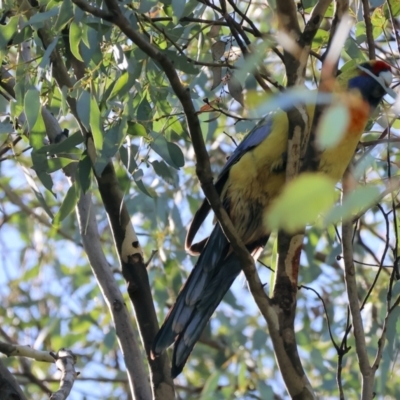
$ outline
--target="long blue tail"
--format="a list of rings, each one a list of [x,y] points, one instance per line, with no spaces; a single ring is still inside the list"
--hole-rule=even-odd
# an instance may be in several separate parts
[[[174,305],[167,316],[153,343],[153,354],[158,355],[175,342],[172,364],[172,376],[176,377],[182,370],[195,344],[198,340],[209,319],[241,270],[241,266],[234,253],[228,255],[229,243],[217,222],[196,264],[187,281],[181,290]]]

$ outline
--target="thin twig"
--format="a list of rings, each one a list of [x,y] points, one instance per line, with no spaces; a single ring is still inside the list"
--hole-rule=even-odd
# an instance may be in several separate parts
[[[325,302],[321,295],[314,289],[310,287],[304,285],[300,285],[298,288],[300,289],[303,288],[307,290],[310,290],[315,293],[315,294],[319,299],[322,303],[325,315],[327,320],[328,330],[331,341],[337,352],[339,352],[339,347],[336,343],[334,339],[332,334],[329,316],[325,303]]]
[[[390,235],[389,224],[389,220],[387,215],[380,204],[377,204],[377,206],[381,212],[385,221],[386,233],[386,238],[384,251],[383,251],[381,259],[379,266],[379,268],[371,285],[361,305],[360,310],[361,311],[362,311],[370,295],[378,280],[380,274],[383,268],[384,259],[385,259],[387,252],[389,248]]]
[[[240,15],[244,21],[245,21],[251,26],[253,33],[254,31],[255,36],[261,37],[261,33],[256,26],[252,20],[244,13],[239,9],[233,0],[228,0],[228,2],[238,15]],[[240,25],[242,26],[242,22]],[[248,8],[250,5],[249,3],[249,5]]]
[[[347,338],[351,330],[352,326],[350,323],[350,311],[347,307],[347,315],[346,328],[340,346],[338,354],[338,358],[336,378],[340,396],[340,400],[345,400],[344,392],[343,387],[341,376],[342,376],[343,360],[344,356],[350,351],[351,347],[347,345]]]

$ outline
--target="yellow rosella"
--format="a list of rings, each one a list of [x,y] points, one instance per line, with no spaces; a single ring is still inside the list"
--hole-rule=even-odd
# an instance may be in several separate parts
[[[245,138],[235,150],[223,168],[215,185],[223,204],[240,236],[251,254],[256,260],[269,237],[270,233],[264,221],[272,200],[278,196],[285,184],[285,155],[287,151],[289,126],[287,114],[281,111],[266,116]],[[200,253],[198,260],[188,279],[180,291],[175,303],[169,312],[153,343],[153,353],[155,357],[175,342],[172,364],[172,376],[176,377],[182,370],[194,346],[216,308],[234,281],[241,271],[241,265],[217,222],[209,237],[199,243],[191,245],[195,236],[210,210],[210,204],[205,200],[195,215],[186,237],[186,248],[193,253]],[[336,78],[335,89],[349,108],[349,120],[346,132],[335,147],[322,151],[318,169],[336,181],[341,179],[345,170],[351,161],[361,136],[371,114],[379,104],[392,80],[391,67],[383,61],[370,61],[350,68]],[[307,107],[310,122],[312,121],[315,106]]]

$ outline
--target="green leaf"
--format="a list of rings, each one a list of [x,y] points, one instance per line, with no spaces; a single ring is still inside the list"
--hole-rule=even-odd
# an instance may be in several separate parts
[[[53,191],[52,190],[53,186],[53,182],[51,176],[46,172],[40,172],[36,174],[38,178],[45,188],[49,191],[56,197]]]
[[[134,81],[130,82],[130,75],[128,72],[124,72],[117,80],[107,100],[111,100],[115,97],[117,96],[121,97],[128,93]]]
[[[29,131],[32,131],[35,124],[38,118],[40,111],[40,99],[39,92],[35,89],[29,89],[26,93],[24,98],[24,102],[25,114],[28,125]]]
[[[183,11],[182,16],[188,16],[195,10],[199,3],[198,0],[191,0],[184,2],[186,3]]]
[[[373,12],[371,18],[371,22],[374,28],[375,27],[382,28],[384,25],[386,21],[383,10],[382,8],[378,7]]]
[[[73,6],[72,1],[70,0],[64,0],[61,2],[61,6],[56,23],[55,22],[54,28],[55,32],[58,32],[63,29],[66,24],[74,17]]]
[[[175,180],[173,175],[171,171],[164,161],[160,161],[156,160],[152,162],[149,163],[153,166],[155,173],[168,183],[173,184],[174,184]]]
[[[360,186],[346,196],[341,205],[339,205],[332,209],[324,219],[324,225],[326,226],[340,221],[341,220],[347,220],[352,217],[358,212],[372,205],[379,199],[380,195],[380,191],[378,187],[370,185]]]
[[[80,54],[79,47],[82,37],[82,30],[80,26],[75,22],[73,21],[70,25],[69,38],[71,51],[75,58],[83,62],[83,60]]]
[[[150,104],[145,96],[143,96],[143,98],[138,107],[137,112],[137,119],[140,121],[147,121],[152,119],[152,109],[150,105]]]
[[[23,277],[24,281],[26,281],[28,282],[32,280],[38,276],[40,271],[40,266],[37,264],[31,268],[26,272],[24,273]]]
[[[30,25],[34,27],[36,29],[43,27],[44,22],[48,21],[50,18],[59,14],[60,8],[58,7],[54,7],[49,10],[50,11],[42,12],[44,13],[39,12],[33,15],[25,24],[26,25]]]
[[[33,168],[38,174],[43,172],[48,174],[65,167],[73,162],[77,162],[77,160],[75,160],[68,158],[59,157],[53,158],[45,159],[45,162],[40,162],[39,164],[33,165]]]
[[[25,113],[28,125],[29,133],[29,141],[34,150],[34,152],[42,147],[46,132],[46,129],[41,112],[41,108],[39,92],[35,89],[31,89],[27,91],[24,99]]]
[[[82,158],[79,162],[78,168],[78,172],[77,174],[81,190],[85,195],[90,188],[91,184],[92,170],[92,166],[91,161],[89,156],[85,153]]]
[[[235,71],[236,79],[240,82],[244,82],[248,74],[254,72],[262,62],[265,57],[266,50],[271,47],[271,43],[267,40],[263,40],[260,44],[257,44],[249,57],[245,59],[244,64],[240,67],[239,71]]]
[[[327,43],[329,39],[329,32],[323,29],[318,29],[318,30],[315,36],[314,37],[312,44],[312,48],[317,50],[318,49],[319,49]]]
[[[77,131],[64,140],[59,143],[47,145],[40,148],[36,153],[42,153],[50,155],[56,155],[62,153],[68,153],[74,150],[78,150],[75,148],[83,142],[83,137],[81,133]]]
[[[141,179],[136,179],[134,180],[136,184],[140,191],[146,195],[151,198],[154,197],[147,189],[143,183]]]
[[[219,380],[221,376],[221,374],[219,371],[215,371],[211,376],[210,375],[205,383],[205,384],[201,393],[200,400],[211,400],[215,399],[215,393],[218,386]]]
[[[237,379],[238,383],[238,387],[241,392],[243,392],[246,390],[247,384],[246,370],[247,371],[246,365],[244,361],[243,361],[239,364],[240,366],[239,371]]]
[[[397,17],[400,15],[400,0],[388,0],[389,4],[390,4],[393,16],[394,17],[396,18]],[[385,4],[385,9],[387,6],[387,4]]]
[[[321,117],[319,122],[317,138],[317,143],[320,149],[323,150],[335,147],[340,141],[343,137],[346,131],[350,119],[348,107],[342,104],[335,104],[325,110],[324,114]]]
[[[28,184],[35,195],[36,199],[40,202],[39,203],[43,208],[50,218],[53,218],[53,214],[44,197],[40,191],[39,190],[32,175],[30,170],[24,167],[22,167],[24,174]],[[32,155],[32,159],[36,158],[34,157],[36,156]],[[51,191],[51,187],[49,190]]]
[[[154,133],[155,132],[150,132],[150,134],[154,140],[150,143],[150,147],[158,154],[162,157],[165,162],[174,168],[178,169],[184,165],[184,157],[181,149],[175,144],[171,142],[166,141],[166,140],[162,135]]]
[[[57,227],[58,227],[63,220],[73,211],[78,201],[79,194],[79,190],[77,189],[76,184],[73,184],[69,189],[61,205],[59,210],[55,216],[53,220],[53,225]]]
[[[132,174],[138,167],[135,158],[136,155],[139,147],[132,145],[128,149],[123,146],[120,147],[119,151],[121,159],[122,162],[128,171],[128,172]]]
[[[9,42],[17,32],[18,21],[20,17],[18,14],[17,16],[11,17],[7,24],[5,25],[1,25],[0,23],[0,50],[2,49],[6,49],[8,45]]]
[[[78,98],[77,103],[77,110],[78,116],[80,120],[86,129],[86,130],[90,131],[90,113],[91,97],[89,92],[85,90],[83,90]]]
[[[184,11],[186,0],[172,0],[171,4],[173,9],[174,14],[173,14],[178,20],[182,16]]]
[[[147,137],[147,132],[145,128],[142,124],[135,122],[128,121],[128,128],[127,132],[129,135],[136,136]]]
[[[183,55],[179,55],[174,51],[170,50],[163,51],[163,53],[166,57],[167,57],[173,62],[176,69],[183,71],[183,72],[188,74],[197,75],[199,72],[199,68],[187,59],[188,58]]]
[[[364,54],[360,49],[358,45],[355,40],[351,37],[348,37],[345,43],[344,49],[350,58],[353,59],[363,60],[366,58]]]
[[[319,214],[328,211],[333,205],[337,197],[335,190],[335,182],[325,175],[314,173],[304,173],[294,179],[286,185],[282,192],[272,203],[266,218],[266,223],[271,230],[279,229],[283,229],[289,232],[294,232],[299,229],[303,228],[308,224],[314,222]]]
[[[103,148],[103,133],[101,125],[101,116],[98,104],[94,96],[91,96],[90,101],[90,123],[91,131],[96,149],[99,153]]]
[[[355,31],[356,40],[358,44],[361,44],[366,41],[367,36],[366,35],[366,29],[365,22],[363,21],[361,21],[356,24]]]
[[[98,152],[98,156],[94,166],[96,174],[100,175],[109,161],[115,154],[121,146],[125,139],[127,131],[127,118],[124,116],[120,121],[118,125],[114,125],[112,128],[107,131],[104,137],[103,147],[101,151]]]
[[[259,380],[257,384],[257,388],[260,394],[260,397],[263,399],[271,399],[275,398],[275,395],[271,387],[267,385],[264,381],[260,380]]]
[[[103,69],[103,61],[102,51],[99,43],[103,40],[100,35],[100,32],[90,28],[86,25],[82,25],[82,34],[79,49],[82,57],[86,65],[92,63],[96,65],[102,65],[100,68]],[[84,33],[87,33],[87,36],[84,41]],[[85,43],[88,42],[88,45]]]
[[[47,48],[45,52],[39,65],[40,68],[45,68],[49,63],[50,57],[52,52],[55,48],[57,44],[59,37],[58,35],[57,35],[50,44]]]

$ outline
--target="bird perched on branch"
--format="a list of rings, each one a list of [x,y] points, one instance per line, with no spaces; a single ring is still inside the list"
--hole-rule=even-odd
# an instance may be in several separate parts
[[[278,196],[285,183],[285,155],[287,151],[289,126],[287,114],[281,111],[269,115],[249,133],[235,150],[224,166],[215,185],[224,206],[244,244],[256,260],[269,237],[270,233],[264,221],[272,200]],[[194,237],[210,211],[210,204],[205,199],[194,217],[186,238],[186,249],[194,253],[200,254],[196,264],[188,279],[180,291],[175,303],[169,312],[153,344],[153,356],[157,356],[175,341],[172,364],[172,376],[176,377],[182,370],[194,346],[219,303],[241,271],[241,265],[220,227],[219,222],[215,224],[210,236],[197,244],[193,244]],[[370,61],[352,67],[337,77],[334,90],[349,109],[349,121],[344,134],[335,147],[322,150],[317,171],[325,173],[337,182],[341,178],[352,158],[371,113],[379,104],[392,80],[391,67],[383,61]],[[315,105],[307,108],[311,122],[314,114]],[[355,95],[350,97],[349,92]]]

